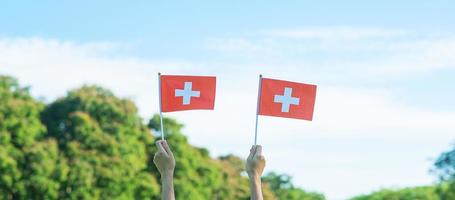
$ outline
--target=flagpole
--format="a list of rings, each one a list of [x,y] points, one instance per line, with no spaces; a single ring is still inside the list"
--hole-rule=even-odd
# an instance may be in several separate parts
[[[259,77],[258,95],[257,100],[257,106],[256,115],[255,130],[254,145],[257,145],[257,139],[258,123],[258,119],[260,103],[261,92],[261,88],[262,74],[260,74]]]
[[[164,129],[163,122],[162,107],[161,90],[161,73],[158,73],[158,79],[159,85],[158,83],[159,91],[159,106],[160,118],[161,134],[161,140],[164,140]]]

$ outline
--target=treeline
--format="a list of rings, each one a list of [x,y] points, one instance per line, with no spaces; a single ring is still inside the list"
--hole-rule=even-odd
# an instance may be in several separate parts
[[[66,96],[60,98],[49,104],[34,99],[30,94],[28,88],[20,86],[14,78],[0,75],[0,200],[59,199],[103,199],[160,199],[159,174],[152,161],[156,148],[154,143],[158,138],[153,137],[153,131],[158,131],[158,116],[154,116],[147,124],[138,114],[135,104],[131,100],[118,98],[111,91],[95,86],[85,86],[68,92]],[[249,199],[248,181],[245,176],[244,161],[234,154],[212,159],[207,149],[192,146],[181,132],[183,125],[172,119],[165,118],[164,122],[167,129],[168,139],[177,159],[174,182],[177,200],[244,200]],[[289,176],[271,173],[264,176],[264,198],[270,200],[278,199],[289,200],[325,200],[322,194],[305,191],[294,186]]]
[[[434,167],[430,170],[433,174],[439,178],[439,183],[431,186],[417,187],[397,189],[383,189],[373,193],[365,195],[361,195],[350,199],[351,200],[455,200],[455,146],[453,149],[442,153],[438,158],[434,164]]]
[[[440,178],[440,183],[432,186],[397,189],[399,190],[384,189],[367,195],[363,195],[350,199],[353,200],[455,200],[455,149],[448,151],[441,154],[435,163],[434,167],[431,171]]]

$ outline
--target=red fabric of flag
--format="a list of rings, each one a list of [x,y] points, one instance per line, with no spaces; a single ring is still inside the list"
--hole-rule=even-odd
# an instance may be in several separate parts
[[[257,114],[263,115],[279,117],[302,119],[311,121],[313,119],[313,115],[316,93],[317,86],[315,85],[292,82],[265,78],[262,78],[261,83],[259,113]]]
[[[212,110],[214,109],[214,105],[216,89],[216,77],[208,76],[187,76],[165,75],[160,75],[161,91],[161,106],[162,112],[169,112],[187,110],[194,110],[201,109]]]

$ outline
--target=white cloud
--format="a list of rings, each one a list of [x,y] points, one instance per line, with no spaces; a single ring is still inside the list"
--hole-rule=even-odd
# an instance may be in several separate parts
[[[322,27],[320,28],[290,29],[263,32],[242,37],[211,39],[207,41],[207,49],[219,52],[227,57],[259,64],[267,63],[268,65],[304,68],[310,68],[312,72],[327,69],[334,71],[342,71],[345,76],[349,78],[353,77],[360,78],[358,74],[366,78],[364,79],[377,78],[379,74],[383,78],[421,74],[446,69],[455,69],[455,42],[455,36],[450,34],[440,35],[424,35],[409,31],[374,28],[330,27]]]
[[[453,138],[455,113],[436,111],[408,106],[397,102],[394,96],[386,90],[350,88],[328,84],[319,84],[314,122],[265,117],[260,118],[259,141],[264,147],[268,162],[267,169],[290,173],[295,176],[295,180],[299,185],[328,194],[330,199],[342,199],[354,194],[371,191],[380,187],[428,184],[433,180],[426,170],[432,165],[427,159],[444,150]],[[14,75],[23,83],[32,85],[33,95],[53,98],[64,95],[67,90],[85,83],[96,83],[111,89],[121,96],[129,97],[137,102],[142,116],[148,117],[157,111],[157,84],[156,73],[159,71],[171,74],[191,74],[210,73],[218,76],[216,110],[172,113],[165,115],[176,117],[187,125],[185,130],[193,144],[207,147],[216,155],[231,153],[245,156],[253,138],[257,85],[257,75],[259,71],[269,75],[286,77],[298,81],[304,81],[301,74],[305,74],[305,81],[316,83],[323,77],[311,72],[321,65],[321,61],[307,61],[315,66],[303,69],[292,67],[290,63],[294,57],[283,57],[291,60],[285,65],[274,65],[282,68],[272,67],[263,68],[251,66],[244,70],[239,68],[235,61],[224,60],[223,66],[235,68],[235,72],[225,73],[226,69],[208,68],[209,64],[178,61],[161,61],[141,59],[128,56],[110,56],[123,45],[107,43],[77,43],[36,38],[11,39],[0,39],[0,73]],[[422,60],[429,58],[442,63],[438,66],[448,66],[454,62],[450,56],[454,50],[453,40],[427,41],[379,45],[380,49],[406,55],[409,48],[416,47],[416,56],[427,55]],[[227,50],[234,52],[237,47],[248,48],[252,55],[260,53],[262,48],[255,46],[247,40],[232,41]],[[401,61],[400,56],[396,54],[394,58],[379,62],[399,67],[412,65],[410,61]],[[285,43],[285,47],[270,51],[268,55],[275,53],[286,54],[295,47]],[[361,66],[360,62],[366,64],[375,62],[369,58],[362,61],[345,61],[345,66],[353,62],[357,71]],[[374,75],[385,67],[363,69],[360,74],[366,71]],[[258,63],[262,62],[253,56],[251,62]],[[278,41],[272,41],[266,44],[281,45]],[[424,70],[429,70],[424,63]],[[411,59],[412,52],[407,57]],[[218,70],[224,72],[217,74]]]
[[[20,79],[21,83],[31,85],[33,94],[51,99],[64,95],[68,89],[72,89],[81,86],[81,84],[97,84],[108,88],[112,88],[117,94],[134,99],[138,103],[141,108],[141,114],[147,116],[151,115],[156,106],[153,104],[155,95],[154,91],[158,72],[171,73],[178,73],[199,72],[204,66],[197,66],[190,63],[178,61],[154,61],[137,59],[133,57],[116,57],[109,55],[124,47],[123,45],[115,43],[77,43],[52,39],[32,38],[4,38],[0,40],[0,73],[14,76]]]

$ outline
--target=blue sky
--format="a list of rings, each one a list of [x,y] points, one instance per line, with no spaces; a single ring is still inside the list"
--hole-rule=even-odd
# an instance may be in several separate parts
[[[216,108],[213,112],[198,111],[169,114],[187,124],[185,130],[193,144],[206,147],[216,156],[229,153],[246,156],[252,137],[258,74],[262,73],[268,77],[313,83],[319,86],[314,122],[262,117],[260,121],[260,142],[264,147],[268,163],[267,169],[292,174],[296,184],[307,189],[325,193],[329,199],[345,199],[351,196],[376,190],[385,187],[400,187],[431,184],[437,179],[428,172],[435,157],[441,152],[450,148],[454,138],[455,100],[455,26],[455,2],[441,1],[249,1],[192,1],[170,2],[137,1],[128,3],[117,1],[80,1],[76,2],[48,1],[33,2],[19,1],[5,1],[0,8],[0,73],[16,76],[23,84],[32,85],[32,94],[50,101],[62,95],[68,90],[86,83],[102,85],[111,89],[120,96],[130,98],[137,102],[142,116],[146,119],[156,112],[156,73],[218,75],[218,88]],[[226,128],[226,123],[237,125]]]

